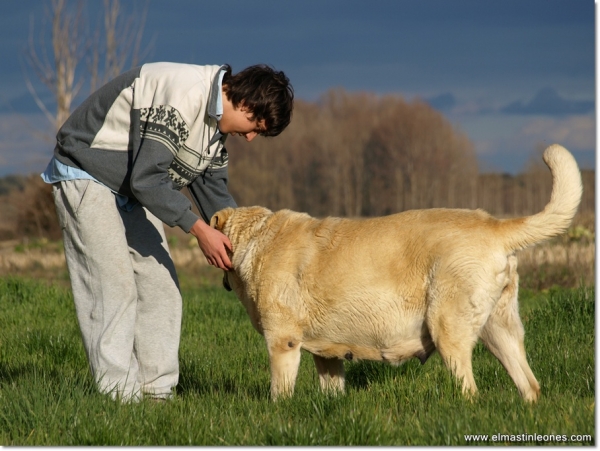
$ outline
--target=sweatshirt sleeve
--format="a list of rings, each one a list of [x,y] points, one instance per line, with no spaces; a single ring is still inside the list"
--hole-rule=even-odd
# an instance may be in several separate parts
[[[177,189],[169,176],[168,170],[174,156],[165,145],[153,139],[141,139],[134,133],[130,186],[132,192],[139,202],[158,218],[171,227],[178,226],[187,233],[199,218],[191,209],[191,204],[187,197]],[[140,119],[139,110],[133,110],[132,119],[133,130],[139,129],[139,123]]]
[[[229,207],[236,208],[237,204],[227,189],[228,179],[228,166],[218,167],[210,167],[202,174],[188,187],[194,201],[204,221],[208,223],[214,213],[224,208]]]

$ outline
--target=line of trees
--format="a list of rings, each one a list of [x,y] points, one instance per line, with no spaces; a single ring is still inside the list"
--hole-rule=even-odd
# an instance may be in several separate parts
[[[503,216],[528,215],[541,211],[549,200],[552,187],[551,175],[542,160],[540,147],[526,171],[518,176],[503,174],[480,174],[473,146],[467,137],[448,122],[442,114],[420,101],[408,103],[398,96],[378,96],[361,93],[355,94],[339,89],[328,92],[319,101],[312,103],[297,100],[291,125],[278,138],[258,139],[249,144],[240,139],[230,138],[227,143],[230,156],[230,189],[239,205],[263,205],[275,210],[285,208],[301,211],[317,216],[379,216],[411,209],[440,207],[457,208],[482,208],[493,214]],[[580,211],[595,211],[594,171],[583,171],[584,195]]]
[[[412,209],[437,207],[483,209],[497,216],[529,215],[541,211],[549,200],[552,187],[551,174],[542,161],[540,148],[526,171],[516,176],[495,173],[479,174],[474,149],[468,138],[451,126],[444,116],[423,102],[406,103],[401,97],[348,93],[342,90],[332,90],[315,103],[297,101],[291,125],[278,138],[259,138],[250,143],[231,137],[226,144],[230,153],[230,190],[239,205],[262,205],[275,210],[286,208],[306,212],[315,216],[379,216]],[[23,181],[7,180],[5,189],[11,191],[0,198],[0,207],[6,214],[0,224],[0,239],[11,239],[26,236],[59,239],[60,235],[50,187],[36,173]],[[595,206],[595,171],[582,171],[584,190],[580,212],[593,214]]]

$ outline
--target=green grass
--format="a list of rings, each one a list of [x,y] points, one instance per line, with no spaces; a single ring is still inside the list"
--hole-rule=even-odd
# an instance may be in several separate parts
[[[497,360],[481,344],[476,347],[473,358],[475,376],[480,392],[475,401],[467,401],[436,353],[424,366],[414,359],[399,368],[375,362],[346,363],[348,393],[339,397],[320,394],[311,356],[304,352],[294,398],[274,403],[269,400],[269,365],[263,338],[254,331],[238,299],[222,289],[208,286],[184,289],[184,318],[180,353],[181,373],[175,401],[164,403],[119,404],[95,392],[80,338],[70,291],[59,286],[21,278],[0,278],[0,445],[418,445],[466,445],[464,434],[529,434],[590,435],[593,439],[582,444],[595,444],[594,288],[522,293],[521,309],[526,331],[526,345],[530,364],[542,387],[542,399],[534,406],[522,402],[512,381]],[[480,441],[475,444],[494,444]]]

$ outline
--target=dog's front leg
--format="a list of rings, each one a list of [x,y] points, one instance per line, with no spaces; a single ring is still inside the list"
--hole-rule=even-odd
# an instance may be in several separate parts
[[[270,362],[271,376],[271,396],[274,401],[281,397],[291,397],[293,393],[301,356],[301,343],[299,339],[291,336],[273,336],[269,333],[265,333]]]

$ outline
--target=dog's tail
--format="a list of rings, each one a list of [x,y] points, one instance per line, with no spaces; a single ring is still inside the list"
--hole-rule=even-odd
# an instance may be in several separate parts
[[[558,144],[553,144],[544,151],[543,158],[551,172],[553,180],[553,187],[550,201],[546,206],[543,211],[532,216],[512,219],[502,221],[502,226],[505,230],[505,240],[507,252],[519,250],[563,233],[570,225],[580,203],[582,192],[582,185],[580,171],[574,158],[570,152]]]

